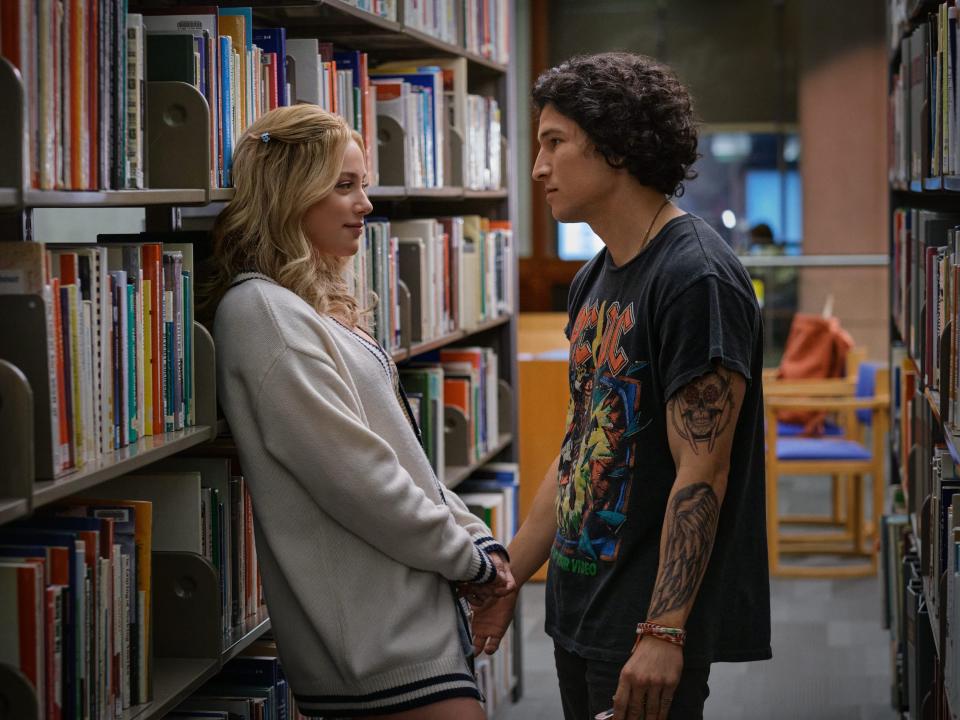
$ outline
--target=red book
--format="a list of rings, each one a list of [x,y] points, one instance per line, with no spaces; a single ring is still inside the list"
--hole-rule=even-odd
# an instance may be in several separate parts
[[[87,34],[86,38],[87,66],[87,131],[89,139],[89,149],[87,161],[89,174],[87,185],[88,189],[97,189],[101,188],[100,179],[100,155],[99,137],[100,133],[99,116],[99,98],[98,87],[100,80],[99,51],[100,47],[99,26],[99,2],[89,2],[87,9]]]
[[[278,74],[277,57],[276,53],[271,52],[263,53],[263,65],[265,66],[267,83],[266,91],[267,109],[271,110],[278,107]]]

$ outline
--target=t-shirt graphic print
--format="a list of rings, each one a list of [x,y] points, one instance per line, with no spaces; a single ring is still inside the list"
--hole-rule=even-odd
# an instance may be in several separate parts
[[[619,533],[625,521],[636,461],[633,439],[651,421],[641,412],[642,374],[649,362],[630,360],[621,345],[622,338],[635,326],[635,311],[632,302],[623,308],[617,303],[595,302],[581,308],[571,331],[570,381],[571,393],[564,439],[560,455],[558,496],[556,508],[558,530],[553,551],[553,561],[558,569],[585,575],[597,575],[598,563],[616,561],[620,541]]]

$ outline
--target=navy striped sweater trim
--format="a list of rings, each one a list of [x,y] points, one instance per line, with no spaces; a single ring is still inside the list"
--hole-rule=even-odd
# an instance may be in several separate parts
[[[399,712],[435,703],[443,700],[460,697],[473,698],[483,702],[473,676],[463,673],[452,673],[420,680],[388,689],[365,694],[349,695],[306,695],[294,693],[300,711],[310,717],[350,717],[374,714],[379,715]],[[408,695],[428,689],[428,691],[413,697]],[[395,698],[395,702],[389,702],[389,698]],[[437,689],[429,691],[432,686]]]
[[[474,544],[480,549],[488,554],[499,553],[503,555],[507,562],[510,562],[510,557],[507,549],[494,538],[487,536],[474,539]]]

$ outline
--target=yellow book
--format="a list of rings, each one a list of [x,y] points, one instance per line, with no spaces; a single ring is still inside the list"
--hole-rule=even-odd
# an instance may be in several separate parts
[[[73,401],[72,409],[75,452],[75,467],[79,469],[85,465],[86,457],[86,449],[83,407],[83,390],[81,382],[81,368],[80,297],[79,288],[76,284],[62,285],[61,289],[66,289],[68,304],[62,320],[69,323],[70,351],[70,371],[72,382],[71,393]]]
[[[233,50],[237,57],[235,69],[236,85],[233,87],[239,91],[239,95],[234,95],[236,105],[239,110],[239,121],[236,125],[236,129],[241,132],[245,129],[247,116],[247,61],[246,22],[244,17],[240,15],[219,15],[218,20],[218,31],[220,35],[226,35],[231,37]],[[235,136],[234,147],[238,140]]]

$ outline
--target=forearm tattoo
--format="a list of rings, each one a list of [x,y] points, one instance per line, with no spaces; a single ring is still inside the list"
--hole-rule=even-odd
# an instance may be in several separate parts
[[[704,573],[711,553],[719,514],[719,501],[712,487],[707,483],[697,483],[682,488],[675,493],[668,512],[668,521],[672,520],[668,533],[661,569],[647,615],[647,619],[654,619],[672,611],[686,606],[694,596]]]
[[[699,454],[701,447],[705,446],[708,453],[712,452],[720,435],[726,431],[734,414],[734,399],[729,372],[721,368],[693,381],[680,390],[668,401],[667,410],[676,432],[687,441],[695,454]]]

